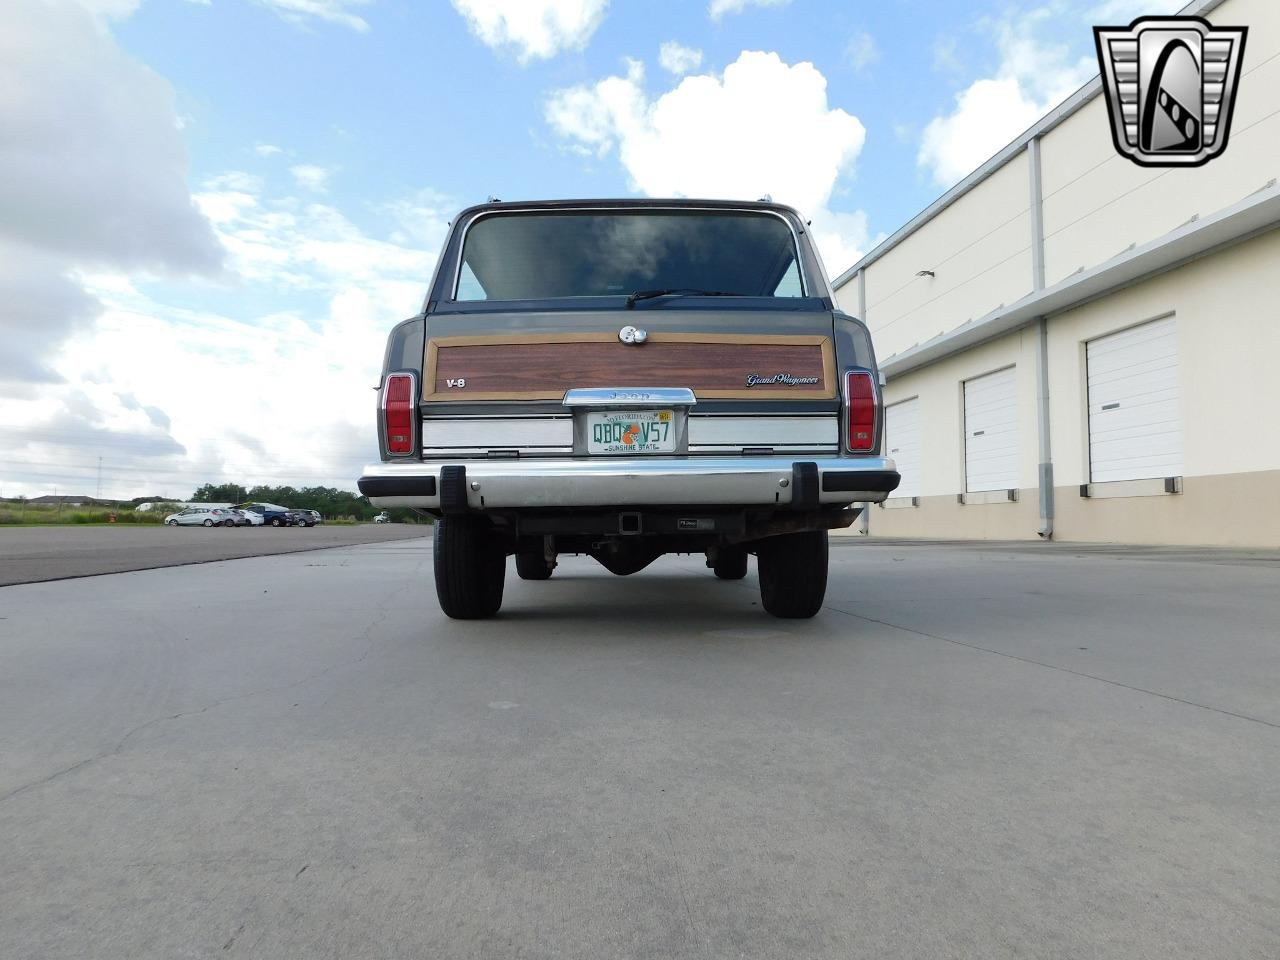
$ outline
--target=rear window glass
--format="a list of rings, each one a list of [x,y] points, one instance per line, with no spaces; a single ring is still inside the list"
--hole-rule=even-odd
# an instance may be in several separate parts
[[[466,232],[456,291],[458,301],[553,299],[575,297],[625,296],[638,291],[666,289],[694,289],[751,297],[803,297],[794,233],[782,217],[760,213],[729,211],[641,211],[613,211],[491,214],[477,219]]]

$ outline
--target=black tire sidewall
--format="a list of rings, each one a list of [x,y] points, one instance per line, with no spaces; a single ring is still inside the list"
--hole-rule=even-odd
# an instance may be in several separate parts
[[[544,555],[537,553],[516,553],[516,570],[520,579],[528,581],[541,581],[549,579],[552,575],[554,564],[547,562]]]
[[[748,553],[745,548],[736,546],[726,546],[718,550],[713,569],[716,577],[723,580],[740,580],[746,577],[748,566]]]
[[[498,544],[488,523],[478,518],[453,516],[437,519],[434,531],[434,571],[438,600],[443,612],[452,619],[481,619],[493,616],[501,607],[505,582],[506,556]]]
[[[804,619],[812,617],[820,610],[824,599],[828,574],[829,546],[826,530],[787,534],[760,541],[757,548],[758,566],[762,606],[771,615],[787,619]]]

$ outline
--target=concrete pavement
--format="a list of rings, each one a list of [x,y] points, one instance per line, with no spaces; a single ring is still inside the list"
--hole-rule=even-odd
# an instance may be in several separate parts
[[[834,550],[828,609],[812,622],[775,621],[760,613],[754,581],[719,583],[697,558],[667,558],[633,578],[614,578],[588,560],[565,560],[549,583],[510,580],[501,618],[456,624],[439,615],[430,583],[430,541],[413,540],[0,589],[0,954],[7,958],[363,957],[804,957],[1273,957],[1280,953],[1280,566],[1266,556],[1199,558],[1046,545],[1014,547],[843,543]]]
[[[320,548],[430,536],[432,527],[409,524],[320,525],[308,528],[241,527],[237,528],[173,527],[123,524],[111,526],[78,525],[17,527],[0,526],[0,586],[224,560],[311,550]]]

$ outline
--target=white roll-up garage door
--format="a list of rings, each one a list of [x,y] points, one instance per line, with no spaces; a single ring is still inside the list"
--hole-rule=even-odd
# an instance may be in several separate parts
[[[920,495],[920,470],[921,466],[919,404],[918,398],[914,398],[886,407],[886,449],[890,457],[895,461],[902,481],[892,497],[915,497]]]
[[[966,491],[975,492],[1018,488],[1018,450],[1016,392],[1016,368],[1011,367],[964,382],[964,408]]]
[[[1177,337],[1175,319],[1171,316],[1091,341],[1086,345],[1088,380],[1088,404],[1091,482],[1102,482],[1175,476],[1182,475],[1182,429],[1179,400]]]

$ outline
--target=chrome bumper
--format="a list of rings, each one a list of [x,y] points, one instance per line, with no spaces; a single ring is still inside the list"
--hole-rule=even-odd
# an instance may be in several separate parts
[[[835,458],[733,457],[644,458],[466,460],[451,462],[394,462],[369,465],[358,482],[361,492],[377,507],[411,507],[454,511],[518,508],[696,505],[725,507],[771,505],[804,508],[825,504],[883,501],[900,481],[893,459],[881,457]]]

